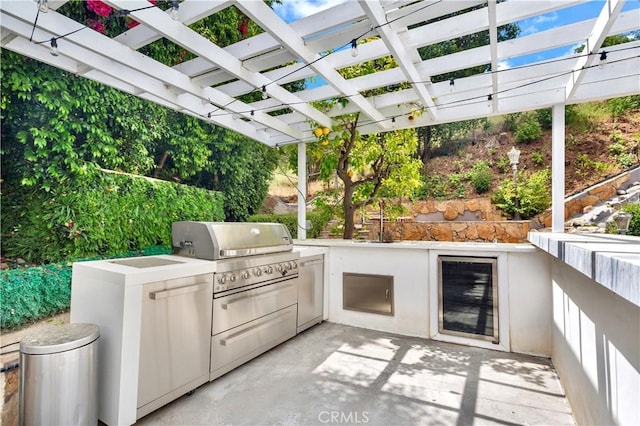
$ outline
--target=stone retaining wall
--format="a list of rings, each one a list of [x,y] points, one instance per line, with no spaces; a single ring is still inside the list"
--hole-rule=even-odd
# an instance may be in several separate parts
[[[408,222],[385,222],[383,226],[383,235],[385,240],[445,241],[462,242],[468,241],[510,243],[521,243],[527,241],[527,234],[530,229],[530,221],[495,221],[459,222],[451,221],[449,222],[430,222],[426,223]],[[371,233],[372,239],[379,235],[379,224],[372,224]]]
[[[564,216],[565,220],[586,212],[585,209],[589,208],[615,197],[619,189],[624,189],[631,185],[633,182],[640,181],[640,166],[622,174],[606,180],[583,191],[566,198],[565,201]],[[535,219],[536,223],[533,227],[550,227],[552,220],[552,213],[550,209],[541,214]]]

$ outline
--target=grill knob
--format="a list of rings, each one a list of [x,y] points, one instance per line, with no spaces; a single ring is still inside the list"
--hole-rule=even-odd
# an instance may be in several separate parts
[[[266,273],[270,275],[271,274],[273,273],[273,268],[270,264],[266,269]]]
[[[235,282],[237,277],[236,277],[235,273],[232,273],[231,275],[230,273],[229,280],[231,283]]]
[[[291,264],[292,262],[292,269],[297,269],[298,266],[296,261],[292,261]]]
[[[259,268],[255,268],[254,270],[254,274],[256,277],[260,277],[262,274],[262,270]]]
[[[249,271],[244,271],[242,274],[242,278],[246,280],[249,279],[250,275]]]
[[[292,268],[291,262],[287,262],[285,265],[286,270],[291,270]]]
[[[226,275],[221,275],[218,279],[219,284],[223,285],[225,284],[227,279]]]
[[[278,264],[277,269],[277,271],[281,273],[282,272],[284,271],[284,267],[283,264]]]

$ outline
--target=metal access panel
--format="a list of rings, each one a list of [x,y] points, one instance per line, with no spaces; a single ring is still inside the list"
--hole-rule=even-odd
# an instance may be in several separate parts
[[[343,309],[394,316],[394,295],[393,291],[394,285],[394,281],[393,276],[352,273],[343,273]]]

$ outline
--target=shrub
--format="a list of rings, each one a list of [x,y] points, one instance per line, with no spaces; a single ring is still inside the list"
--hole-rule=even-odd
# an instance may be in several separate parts
[[[50,316],[66,311],[70,306],[71,285],[72,271],[71,262],[61,264],[51,264],[34,267],[4,270],[0,271],[0,298],[2,302],[0,312],[0,330],[4,331],[18,328]],[[133,256],[167,254],[171,253],[171,247],[154,246],[140,251],[136,251],[120,254],[116,257],[128,257]]]
[[[549,170],[545,169],[526,176],[521,171],[518,175],[518,194],[519,206],[518,211],[523,219],[528,219],[540,213],[549,207],[551,202],[550,186],[551,182],[551,176]],[[504,180],[499,186],[492,198],[497,207],[512,216],[515,212],[515,197],[514,184],[512,180]]]
[[[542,136],[542,129],[539,122],[534,118],[530,118],[518,125],[514,136],[516,143],[526,143],[534,141],[538,139]]]
[[[99,173],[82,182],[67,181],[49,192],[16,186],[11,187],[9,193],[3,191],[2,218],[3,254],[11,258],[21,258],[33,263],[52,263],[92,256],[108,257],[115,254],[157,245],[171,246],[171,222],[183,220],[203,220],[208,221],[223,220],[222,200],[219,193],[198,188],[123,174]]]
[[[542,153],[536,151],[531,154],[532,160],[536,165],[541,166],[544,164],[544,157]]]
[[[537,120],[540,125],[543,129],[551,129],[552,127],[552,110],[551,108],[547,108],[545,109],[537,110],[536,112]]]
[[[607,107],[613,117],[618,117],[624,114],[628,111],[638,109],[640,108],[640,95],[632,95],[634,96],[629,96],[611,99],[607,101]]]
[[[258,214],[249,217],[248,222],[256,222],[279,223],[283,224],[287,227],[293,238],[298,238],[297,214]],[[311,227],[307,231],[307,238],[318,238],[321,232],[331,218],[326,212],[307,212],[307,220],[311,222]]]
[[[486,192],[491,188],[492,178],[493,178],[491,170],[487,161],[485,160],[481,160],[476,163],[473,167],[469,175],[472,184],[477,194],[482,194]]]
[[[622,210],[627,213],[631,214],[632,217],[629,225],[629,229],[626,235],[640,236],[640,202],[636,202],[634,203],[630,203],[623,205]]]

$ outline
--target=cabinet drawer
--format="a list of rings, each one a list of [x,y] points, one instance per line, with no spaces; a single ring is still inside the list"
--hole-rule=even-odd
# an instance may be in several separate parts
[[[237,326],[241,325],[270,313],[292,305],[297,302],[297,291],[298,279],[294,278],[289,280],[266,286],[226,296],[213,300],[212,335],[214,335]]]
[[[295,336],[296,332],[296,323],[297,307],[293,305],[253,321],[212,337],[211,342],[211,371],[210,380],[216,378],[273,347]]]

